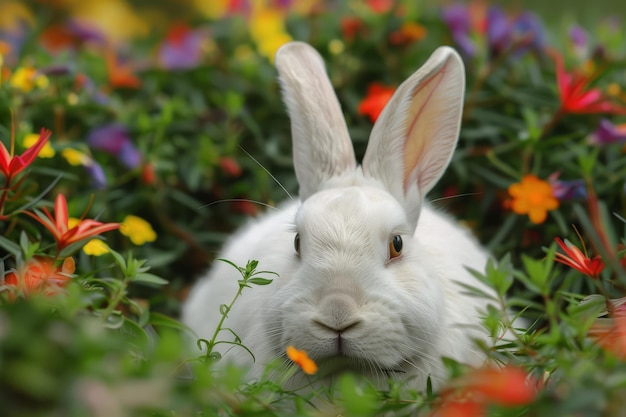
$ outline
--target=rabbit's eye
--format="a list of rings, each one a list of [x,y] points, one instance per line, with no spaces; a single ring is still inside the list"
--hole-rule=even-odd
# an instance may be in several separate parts
[[[298,255],[300,254],[300,237],[298,232],[295,236],[294,241],[294,246],[295,250]]]
[[[399,235],[394,235],[389,241],[389,259],[393,259],[396,258],[401,255],[402,251],[403,244],[402,237]]]

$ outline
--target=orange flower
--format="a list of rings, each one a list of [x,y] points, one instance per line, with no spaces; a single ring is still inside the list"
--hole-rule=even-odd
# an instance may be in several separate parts
[[[391,44],[398,45],[405,45],[410,44],[414,42],[422,40],[426,37],[427,33],[427,29],[421,25],[417,23],[413,22],[404,22],[398,31],[391,33],[389,40]]]
[[[110,85],[114,88],[119,88],[138,89],[141,85],[141,81],[133,72],[132,68],[128,64],[124,65],[120,64],[115,52],[108,50],[105,55],[106,63]]]
[[[368,116],[373,123],[375,122],[387,103],[391,98],[395,90],[394,88],[386,87],[378,83],[374,83],[369,86],[367,97],[359,103],[358,113],[362,115]]]
[[[508,189],[509,194],[513,199],[511,207],[514,212],[521,215],[527,214],[531,222],[537,224],[543,223],[547,216],[547,212],[558,208],[559,204],[558,200],[554,197],[551,185],[547,182],[540,179],[533,175],[525,175],[520,183],[512,184]]]
[[[556,236],[555,240],[557,243],[566,254],[556,253],[555,256],[555,261],[559,262],[595,279],[598,279],[600,274],[604,268],[604,264],[600,256],[597,256],[592,259],[588,257],[579,249],[568,241],[565,242]]]
[[[68,212],[66,199],[62,194],[58,194],[56,198],[54,209],[54,217],[44,206],[43,213],[36,210],[34,214],[29,212],[24,212],[39,222],[52,233],[57,243],[57,250],[58,252],[72,244],[85,239],[91,238],[107,231],[118,229],[120,227],[119,223],[103,223],[93,220],[87,219],[81,220],[73,227],[68,227]]]
[[[28,260],[21,270],[9,272],[4,278],[5,284],[11,289],[13,294],[17,292],[25,296],[43,292],[47,296],[53,295],[58,293],[65,287],[75,270],[75,263],[73,258],[69,257],[64,260],[61,267],[55,266],[52,259],[37,256]]]
[[[317,364],[313,360],[308,357],[307,353],[303,350],[299,350],[292,346],[288,346],[286,350],[287,355],[291,361],[295,363],[300,366],[304,373],[311,375],[316,373],[318,369]]]
[[[613,311],[609,313],[611,317],[607,318],[599,318],[594,322],[589,331],[589,335],[601,348],[622,360],[626,360],[626,312],[625,310],[626,304],[622,304],[614,307]],[[612,302],[623,300],[609,300]]]
[[[441,396],[442,402],[433,413],[433,417],[442,417],[458,415],[469,416],[480,416],[485,415],[486,407],[491,404],[500,406],[511,407],[526,405],[533,401],[537,396],[536,385],[523,369],[513,366],[506,366],[502,368],[495,368],[491,367],[478,369],[454,381],[452,386],[448,389],[443,391]]]

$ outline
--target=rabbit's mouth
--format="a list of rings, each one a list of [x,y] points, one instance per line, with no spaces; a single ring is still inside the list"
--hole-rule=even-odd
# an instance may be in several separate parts
[[[368,376],[384,376],[388,378],[393,378],[407,373],[399,367],[388,368],[390,367],[382,367],[376,362],[366,358],[349,356],[342,354],[332,356],[323,358],[316,360],[320,370],[319,372],[321,376],[330,376],[348,372],[352,372]]]

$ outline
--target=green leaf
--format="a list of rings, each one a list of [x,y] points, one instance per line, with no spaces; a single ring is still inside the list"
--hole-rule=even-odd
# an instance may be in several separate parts
[[[3,236],[0,235],[0,247],[1,247],[14,256],[16,256],[21,253],[21,250],[19,245],[8,239]]]
[[[251,278],[247,280],[248,283],[261,286],[266,285],[267,285],[273,282],[274,281],[270,279],[260,278],[256,277],[258,278]]]
[[[110,252],[109,252],[114,258],[117,264],[126,276],[127,268],[126,262],[121,254],[114,250],[110,250]]]
[[[161,285],[166,285],[170,283],[168,281],[156,275],[148,273],[139,273],[134,276],[130,277],[130,281],[136,283],[140,283],[160,286]]]

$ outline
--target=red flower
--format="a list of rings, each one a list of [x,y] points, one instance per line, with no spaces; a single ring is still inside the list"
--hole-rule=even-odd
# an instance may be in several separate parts
[[[344,39],[349,41],[353,40],[356,36],[364,27],[364,22],[360,18],[354,17],[343,17],[340,23],[342,35],[343,35]]]
[[[555,256],[555,261],[559,262],[595,279],[597,279],[604,268],[604,264],[599,255],[591,259],[583,254],[581,250],[569,242],[564,242],[558,237],[554,239],[566,254],[556,253]]]
[[[43,128],[42,127],[38,141],[31,147],[26,150],[22,155],[11,155],[2,142],[0,142],[0,170],[5,178],[5,186],[7,186],[12,178],[31,164],[37,156],[40,151],[47,142],[52,132]]]
[[[120,223],[103,223],[89,219],[81,220],[73,227],[68,227],[68,216],[67,203],[65,198],[62,194],[58,194],[55,202],[54,211],[54,217],[44,206],[43,213],[36,211],[35,214],[28,212],[24,212],[39,222],[51,232],[56,240],[58,252],[72,244],[81,241],[85,239],[92,238],[105,232],[120,228]]]
[[[512,366],[507,366],[503,368],[486,368],[478,369],[456,380],[450,388],[443,391],[441,396],[442,402],[436,409],[432,415],[434,417],[461,416],[480,416],[485,415],[486,407],[490,404],[508,407],[514,407],[528,404],[534,400],[537,394],[534,383],[523,369]]]
[[[394,0],[367,0],[366,3],[369,7],[370,9],[376,13],[382,14],[390,11],[394,5]]]
[[[558,87],[561,101],[561,111],[566,113],[579,114],[604,113],[613,114],[626,114],[626,106],[620,106],[615,103],[598,88],[589,88],[589,85],[595,80],[596,74],[586,75],[579,71],[567,72],[564,67],[563,59],[561,55],[555,53],[554,58],[556,62],[556,71]]]
[[[395,90],[395,88],[385,87],[378,83],[374,83],[369,86],[367,97],[359,103],[358,113],[369,117],[372,122],[375,122],[387,103],[391,98]]]
[[[14,294],[19,293],[26,296],[42,292],[46,295],[53,295],[61,291],[71,277],[75,270],[75,263],[72,257],[66,258],[60,267],[54,265],[53,259],[36,256],[28,260],[26,264],[17,271],[10,271],[4,278],[4,282]]]
[[[235,177],[239,177],[242,173],[242,169],[238,163],[232,158],[228,157],[221,157],[219,160],[219,165],[223,172],[230,176]]]

